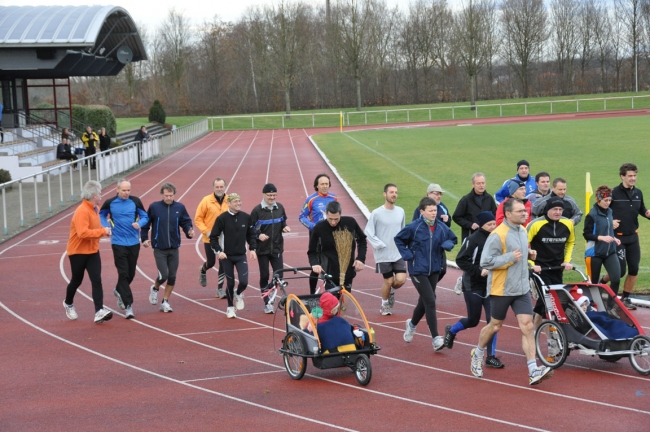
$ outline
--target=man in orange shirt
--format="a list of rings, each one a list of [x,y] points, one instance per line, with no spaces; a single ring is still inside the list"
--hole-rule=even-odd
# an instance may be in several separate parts
[[[85,271],[87,271],[92,284],[92,295],[96,313],[93,321],[98,324],[111,319],[113,313],[103,307],[103,291],[101,279],[101,261],[99,251],[99,239],[104,236],[111,236],[111,228],[101,226],[98,208],[102,198],[101,193],[102,188],[100,183],[96,181],[88,181],[84,186],[81,192],[82,202],[76,210],[72,218],[67,251],[71,266],[71,278],[66,291],[66,297],[63,303],[67,317],[71,320],[76,320],[78,315],[73,304],[73,300],[77,290],[83,280]]]
[[[205,287],[207,284],[207,270],[213,267],[216,262],[216,257],[214,252],[210,246],[210,235],[213,226],[218,216],[228,210],[227,194],[225,192],[227,184],[223,178],[219,177],[213,181],[213,193],[203,198],[197,208],[194,221],[195,225],[202,234],[202,238],[207,261],[203,263],[200,268],[199,279],[201,286]],[[223,285],[225,277],[223,267],[219,266],[218,286],[216,294],[216,298],[225,298],[226,294],[223,290]]]

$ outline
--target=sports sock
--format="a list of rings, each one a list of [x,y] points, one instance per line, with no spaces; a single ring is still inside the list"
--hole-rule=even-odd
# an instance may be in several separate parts
[[[455,335],[459,332],[463,330],[465,330],[465,328],[461,322],[459,321],[458,321],[451,327],[450,332]]]
[[[529,369],[529,374],[532,374],[536,367],[537,367],[537,363],[535,359],[534,359],[527,361],[528,371]]]
[[[477,346],[475,349],[474,355],[478,358],[483,358],[484,354],[484,349]]]
[[[382,298],[382,306],[388,305],[389,301],[387,300],[383,300]]]
[[[628,298],[630,295],[630,293],[623,291],[622,295],[622,299]]]

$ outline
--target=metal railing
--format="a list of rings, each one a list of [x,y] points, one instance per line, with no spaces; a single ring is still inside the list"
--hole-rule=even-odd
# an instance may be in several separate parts
[[[211,130],[303,128],[328,127],[348,126],[454,120],[552,114],[598,112],[612,110],[650,108],[650,95],[576,99],[514,102],[514,103],[466,105],[386,110],[376,110],[299,114],[279,114],[220,116],[209,117]]]
[[[176,149],[201,136],[206,134],[211,131],[208,126],[208,118],[174,129],[170,135],[165,135],[169,137],[171,149]]]
[[[79,201],[81,188],[89,180],[96,180],[101,182],[112,181],[118,176],[142,164],[161,156],[161,142],[156,138],[142,143],[134,142],[73,161],[62,163],[32,175],[1,184],[3,229],[4,235],[14,234],[29,226],[39,222],[41,217],[40,209],[45,208],[49,215],[59,212]],[[58,206],[52,204],[58,200]],[[33,201],[33,206],[26,204]],[[96,165],[96,169],[92,169],[92,165]],[[75,164],[78,168],[74,169]]]

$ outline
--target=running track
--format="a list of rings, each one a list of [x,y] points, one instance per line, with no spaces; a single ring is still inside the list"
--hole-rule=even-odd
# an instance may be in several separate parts
[[[519,332],[511,316],[499,335],[498,354],[507,367],[501,370],[486,369],[482,381],[469,373],[469,350],[477,342],[478,329],[467,330],[458,336],[453,349],[434,354],[424,320],[410,345],[402,340],[405,319],[409,318],[418,296],[410,281],[397,295],[393,316],[383,317],[378,313],[380,277],[373,272],[372,254],[369,250],[368,267],[355,278],[354,292],[375,329],[381,352],[372,358],[373,380],[367,388],[360,387],[349,369],[318,370],[309,363],[307,374],[301,381],[293,381],[287,375],[277,351],[284,333],[282,316],[264,315],[259,297],[257,264],[251,262],[245,308],[234,321],[225,318],[226,301],[214,298],[216,271],[208,274],[208,289],[199,286],[197,274],[204,252],[199,240],[183,240],[178,284],[171,300],[175,312],[166,315],[148,303],[148,289],[156,272],[151,250],[142,248],[138,273],[133,283],[136,319],[127,322],[116,309],[112,292],[116,279],[109,242],[101,242],[105,304],[114,311],[114,319],[100,326],[92,324],[93,308],[87,278],[74,300],[81,319],[71,322],[66,318],[61,304],[70,269],[64,254],[72,211],[56,216],[0,246],[0,271],[4,278],[0,294],[0,403],[0,430],[105,430],[123,427],[138,430],[276,430],[294,428],[361,430],[441,430],[512,429],[561,430],[611,427],[620,430],[647,430],[650,419],[650,380],[635,373],[626,358],[615,364],[573,354],[551,379],[534,388],[529,387]],[[302,130],[212,133],[130,176],[133,194],[141,197],[145,205],[159,199],[158,188],[162,181],[171,180],[178,188],[177,199],[185,203],[192,215],[201,198],[211,192],[211,180],[218,175],[229,180],[228,191],[241,194],[247,212],[261,200],[261,186],[269,180],[279,188],[279,200],[288,210],[292,232],[285,237],[285,264],[292,266],[306,266],[307,231],[297,221],[297,214],[317,172],[329,172]],[[449,289],[458,274],[452,269],[438,289],[439,330],[465,313],[464,302]],[[340,195],[344,214],[366,221],[335,178],[331,189]],[[635,314],[650,333],[650,310],[640,308]],[[289,292],[305,293],[306,283],[290,283]],[[104,190],[107,197],[115,193],[113,184]]]

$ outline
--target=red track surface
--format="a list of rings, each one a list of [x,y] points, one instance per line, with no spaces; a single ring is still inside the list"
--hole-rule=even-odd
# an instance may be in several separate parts
[[[397,293],[393,316],[383,317],[379,314],[380,276],[373,273],[371,251],[367,269],[355,278],[354,291],[373,326],[382,351],[372,358],[373,380],[367,388],[360,387],[349,369],[318,370],[309,363],[308,373],[300,382],[289,379],[278,352],[284,329],[281,315],[264,315],[258,293],[258,266],[251,262],[245,308],[234,321],[225,318],[226,301],[215,299],[216,271],[208,274],[208,288],[199,287],[197,275],[204,249],[195,241],[184,240],[176,291],[170,300],[175,312],[166,315],[148,303],[148,289],[156,272],[151,250],[142,248],[137,276],[133,282],[136,320],[126,321],[116,310],[111,292],[117,279],[109,243],[101,242],[105,304],[115,310],[113,320],[99,326],[92,323],[93,309],[87,278],[74,301],[81,319],[70,322],[61,306],[70,267],[64,254],[71,212],[59,215],[0,246],[0,270],[4,280],[0,292],[0,430],[105,430],[124,427],[136,430],[276,430],[294,428],[373,430],[506,430],[518,428],[562,430],[611,427],[620,430],[647,430],[650,419],[650,380],[635,373],[626,358],[614,364],[574,353],[552,378],[535,388],[529,387],[520,334],[511,316],[499,335],[498,354],[507,366],[501,370],[486,369],[482,381],[473,377],[469,370],[469,350],[477,343],[478,329],[470,329],[458,335],[453,349],[434,354],[424,321],[411,345],[402,340],[405,320],[410,317],[418,295],[410,282]],[[316,173],[329,171],[302,130],[213,133],[131,176],[133,194],[141,197],[145,205],[160,199],[156,189],[164,179],[175,183],[178,197],[192,214],[201,198],[211,192],[211,180],[218,175],[230,180],[228,191],[241,194],[247,212],[261,200],[261,186],[269,180],[279,188],[279,200],[288,210],[292,233],[286,237],[285,264],[292,266],[306,266],[307,231],[297,221],[297,215]],[[458,274],[452,269],[438,289],[439,329],[465,315],[465,303],[449,289]],[[365,220],[336,179],[331,189],[340,195],[344,213]],[[634,312],[646,331],[650,333],[650,309]],[[295,282],[288,287],[289,292],[305,293],[307,284]],[[105,190],[107,197],[113,195],[113,185]]]

